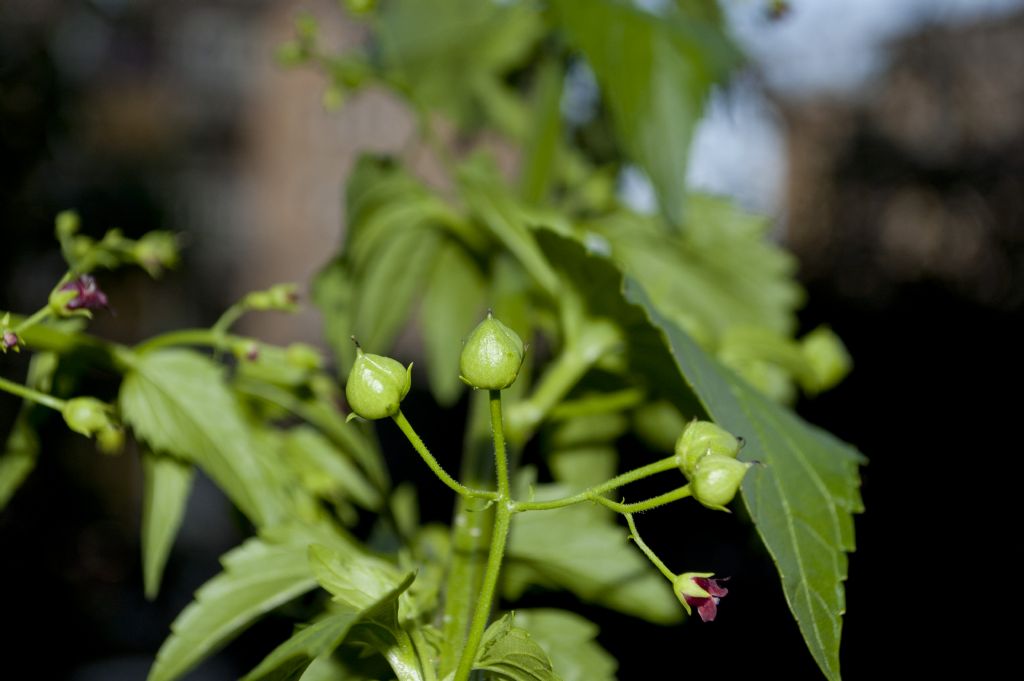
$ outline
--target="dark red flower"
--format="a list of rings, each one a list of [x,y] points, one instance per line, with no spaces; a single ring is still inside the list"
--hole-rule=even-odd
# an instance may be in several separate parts
[[[712,578],[713,573],[685,573],[677,577],[673,585],[675,593],[689,614],[691,614],[691,608],[696,608],[699,616],[705,622],[713,621],[717,614],[717,607],[721,598],[727,595],[728,590],[718,583],[728,578],[716,579]]]
[[[68,310],[86,309],[91,310],[108,307],[108,299],[106,295],[98,286],[93,276],[85,274],[61,287],[62,291],[74,291],[78,294],[66,304]]]

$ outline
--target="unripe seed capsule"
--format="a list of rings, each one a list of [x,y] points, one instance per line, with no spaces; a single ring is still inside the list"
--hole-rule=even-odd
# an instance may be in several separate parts
[[[740,447],[740,442],[738,438],[716,424],[708,421],[694,420],[687,425],[678,439],[675,446],[675,454],[680,460],[680,467],[686,477],[692,479],[698,462],[707,454],[715,454],[733,458],[737,457]]]
[[[357,349],[357,357],[354,363],[346,384],[346,398],[353,413],[366,419],[375,420],[393,416],[398,413],[402,401],[410,389],[412,364],[406,367],[394,359],[378,355],[363,353],[362,349]]]
[[[460,377],[467,384],[475,389],[500,390],[507,388],[513,384],[517,377],[523,361],[525,350],[523,342],[517,333],[488,313],[487,317],[472,332],[465,343],[460,359]]]
[[[725,510],[725,506],[733,500],[747,471],[752,464],[740,461],[725,455],[709,453],[702,457],[696,466],[691,482],[693,497],[704,506],[717,510]]]

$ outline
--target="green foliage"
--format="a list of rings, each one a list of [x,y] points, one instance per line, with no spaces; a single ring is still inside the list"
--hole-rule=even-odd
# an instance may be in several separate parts
[[[687,334],[656,311],[644,291],[633,283],[629,288],[630,296],[650,311],[652,320],[665,331],[678,367],[689,380],[711,416],[725,428],[747,439],[742,458],[760,463],[749,472],[743,484],[743,498],[760,535],[779,568],[786,597],[810,649],[826,677],[839,679],[839,641],[845,602],[842,582],[847,578],[847,552],[854,549],[852,514],[863,510],[858,491],[857,466],[865,461],[860,454],[824,431],[809,425],[791,412],[765,398],[745,382],[707,356]]]
[[[144,482],[142,518],[141,522],[144,584],[146,597],[152,599],[156,597],[165,565],[184,514],[194,475],[193,466],[171,456],[155,454],[147,451],[141,455]]]
[[[556,674],[546,652],[531,636],[527,630],[513,626],[514,614],[510,612],[490,625],[483,638],[474,668],[490,673],[494,677],[510,681],[561,681],[561,677]]]
[[[516,621],[547,654],[562,681],[615,681],[616,660],[594,640],[599,632],[597,626],[579,615],[566,611],[553,609],[526,609],[515,611]]]
[[[650,13],[625,0],[555,0],[552,4],[571,43],[582,51],[597,76],[623,144],[650,177],[656,189],[663,212],[673,226],[683,225],[686,169],[692,134],[712,85],[721,80],[738,62],[738,56],[725,35],[713,2],[665,3],[658,15]]]
[[[178,678],[248,627],[255,619],[315,587],[316,581],[307,559],[306,533],[299,531],[289,535],[282,533],[287,543],[276,543],[262,539],[251,539],[222,557],[224,570],[201,587],[196,593],[195,599],[174,621],[171,635],[163,645],[148,676],[148,681],[171,681]]]
[[[288,510],[281,487],[274,482],[268,469],[269,457],[257,455],[256,444],[234,397],[224,383],[221,369],[207,358],[181,349],[151,352],[139,358],[125,377],[119,398],[122,416],[139,438],[146,442],[157,452],[166,452],[198,465],[213,478],[240,510],[258,525],[269,525],[287,518]]]
[[[514,602],[529,590],[565,589],[580,599],[664,625],[683,619],[671,585],[678,579],[630,527],[634,543],[615,516],[691,497],[716,509],[731,500],[739,480],[752,521],[779,568],[787,599],[815,658],[828,678],[836,680],[847,553],[853,550],[853,514],[860,511],[857,453],[780,405],[834,386],[851,366],[840,339],[825,328],[794,338],[803,292],[794,279],[795,260],[769,239],[770,222],[721,199],[685,191],[690,139],[709,92],[740,62],[714,1],[667,2],[650,12],[627,0],[484,2],[474,0],[348,2],[368,26],[366,46],[343,55],[328,54],[314,17],[300,13],[281,59],[323,67],[330,81],[323,102],[335,108],[354,90],[376,81],[405,98],[417,115],[419,138],[441,172],[427,183],[396,158],[362,158],[347,182],[345,243],[314,281],[313,292],[338,369],[346,374],[357,356],[354,335],[370,353],[389,353],[415,320],[422,339],[429,388],[440,405],[455,406],[465,389],[459,379],[462,344],[488,308],[512,331],[515,384],[485,376],[471,402],[461,474],[453,477],[431,454],[397,406],[410,387],[406,356],[363,374],[365,392],[347,390],[348,408],[374,418],[392,416],[414,450],[460,498],[452,528],[420,524],[415,488],[394,489],[369,424],[346,421],[341,392],[317,350],[299,343],[284,348],[229,333],[243,313],[296,308],[295,285],[281,284],[243,297],[208,329],[173,331],[128,349],[51,321],[71,301],[62,284],[94,268],[136,263],[154,274],[177,261],[176,238],[160,231],[133,242],[114,230],[98,241],[80,235],[76,214],[59,215],[56,231],[70,269],[51,294],[64,302],[23,319],[1,316],[21,350],[37,351],[26,386],[4,379],[0,387],[27,400],[0,457],[0,509],[31,469],[40,451],[35,429],[50,408],[83,433],[128,425],[141,448],[144,483],[142,542],[145,595],[154,597],[186,506],[195,467],[207,473],[252,525],[257,535],[223,556],[224,567],[177,617],[150,673],[150,681],[176,680],[265,614],[319,586],[326,590],[288,609],[301,626],[245,679],[465,681],[474,667],[490,678],[525,681],[613,680],[617,664],[595,641],[597,626],[570,612],[540,609],[508,614],[487,627],[495,589]],[[52,395],[57,355],[79,357],[123,376],[115,409],[70,385]],[[596,74],[603,105],[592,122],[574,127],[562,115],[567,69],[582,56]],[[655,186],[662,214],[643,217],[617,203],[612,180],[632,164],[641,167]],[[738,462],[734,439],[696,443],[683,478],[672,446],[691,419],[710,419],[747,442]],[[625,485],[658,474],[671,490],[648,500],[620,503]],[[726,487],[709,487],[703,462],[734,471]],[[648,443],[651,451],[619,451],[621,437]],[[550,470],[555,483],[531,486],[535,470]],[[485,147],[502,150],[503,163],[480,151]],[[389,386],[384,404],[365,404]],[[412,451],[402,451],[390,461],[413,461]],[[508,466],[520,467],[512,490]]]

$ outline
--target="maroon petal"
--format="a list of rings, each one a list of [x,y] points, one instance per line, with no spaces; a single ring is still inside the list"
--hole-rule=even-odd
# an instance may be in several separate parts
[[[698,613],[703,622],[713,621],[717,614],[718,598],[708,598],[706,599],[702,599],[703,601],[697,608]]]
[[[700,578],[693,580],[702,588],[706,591],[713,597],[720,598],[728,594],[728,590],[720,585],[719,582],[724,580]]]

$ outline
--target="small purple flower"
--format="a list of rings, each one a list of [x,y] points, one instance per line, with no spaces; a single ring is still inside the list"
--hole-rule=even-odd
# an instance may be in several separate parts
[[[717,614],[717,607],[722,597],[727,596],[728,590],[720,585],[719,581],[724,581],[728,578],[718,579],[711,578],[711,573],[685,573],[677,577],[673,586],[677,596],[689,614],[691,607],[696,607],[700,618],[705,622],[713,621]]]
[[[0,343],[4,351],[17,348],[20,340],[17,334],[10,330],[4,330],[2,334],[2,340]]]
[[[108,299],[106,295],[98,286],[94,277],[89,274],[85,274],[63,286],[60,290],[74,290],[78,295],[66,304],[68,310],[86,309],[91,310],[108,307]]]

